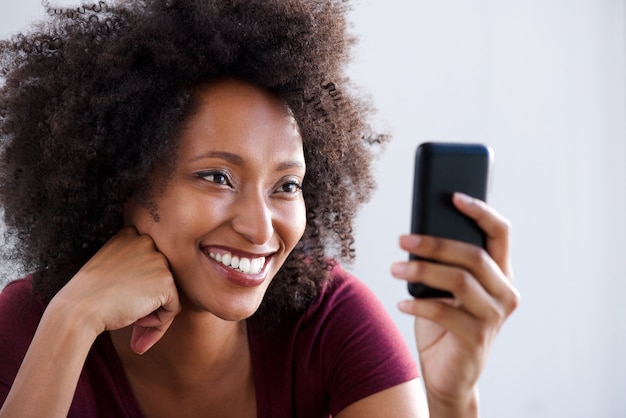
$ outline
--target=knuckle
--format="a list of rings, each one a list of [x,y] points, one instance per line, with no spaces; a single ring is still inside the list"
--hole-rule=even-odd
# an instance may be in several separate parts
[[[434,237],[429,237],[426,239],[424,239],[421,248],[426,255],[431,258],[436,258],[442,252],[443,248],[443,242],[441,239]]]
[[[471,246],[468,251],[468,257],[470,261],[473,265],[482,265],[484,262],[485,257],[486,259],[486,251],[482,248],[475,246]]]
[[[155,256],[160,264],[161,267],[169,270],[169,263],[165,255],[159,252],[156,252],[155,250]]]
[[[492,334],[491,327],[484,325],[479,326],[475,327],[473,334],[474,341],[481,346],[488,344],[491,339]]]
[[[182,307],[178,298],[174,296],[168,295],[166,299],[168,301],[167,304],[162,304],[168,306],[168,310],[173,314],[176,315],[181,312],[182,308]],[[172,295],[176,295],[175,293]]]
[[[521,302],[521,296],[517,290],[513,289],[512,290],[506,304],[507,312],[509,314],[516,310]]]
[[[467,294],[474,285],[474,279],[469,273],[464,270],[457,270],[452,276],[450,282],[452,289],[452,293],[461,295],[462,294]]]
[[[154,242],[150,236],[146,235],[138,235],[137,238],[138,245],[148,248],[154,248]]]
[[[512,226],[511,221],[505,218],[504,218],[500,220],[496,226],[496,231],[498,235],[503,236],[509,236],[511,233]]]
[[[495,323],[499,323],[503,322],[506,316],[501,307],[494,304],[488,304],[485,309],[485,314],[484,314],[488,321]]]
[[[480,247],[472,246],[469,250],[467,255],[469,264],[471,265],[473,269],[480,271],[487,269],[490,263],[490,257],[486,250]]]

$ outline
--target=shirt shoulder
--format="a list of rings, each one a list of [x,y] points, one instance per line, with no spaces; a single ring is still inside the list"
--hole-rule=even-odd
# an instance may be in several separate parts
[[[0,359],[0,403],[4,402],[34,335],[44,310],[44,304],[34,297],[32,290],[32,278],[28,277],[8,283],[0,293]]]
[[[32,280],[30,276],[23,279],[16,280],[7,284],[0,293],[0,345],[2,348],[2,354],[8,354],[6,350],[8,344],[13,355],[20,357],[20,363],[30,343],[43,314],[45,308],[45,304],[34,296],[32,290]]]
[[[269,332],[251,333],[251,344],[255,373],[266,381],[258,382],[257,386],[266,385],[262,394],[274,415],[280,415],[286,410],[302,411],[305,416],[327,416],[336,414],[347,406],[367,396],[418,377],[417,365],[401,334],[377,297],[364,283],[340,267],[336,267],[331,273],[331,277],[314,302],[300,316],[284,320],[277,331]],[[292,399],[293,405],[283,404],[283,399]]]

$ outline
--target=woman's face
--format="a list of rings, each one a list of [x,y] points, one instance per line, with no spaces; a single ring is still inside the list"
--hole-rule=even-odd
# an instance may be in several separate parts
[[[304,232],[306,220],[304,199],[300,188],[305,174],[305,163],[301,137],[296,123],[284,104],[263,90],[241,81],[227,80],[203,88],[198,94],[199,108],[186,122],[180,140],[175,171],[163,190],[156,186],[153,199],[157,206],[158,221],[151,216],[150,211],[132,199],[125,209],[126,224],[135,226],[140,233],[149,235],[169,261],[184,307],[193,311],[208,311],[223,319],[238,320],[246,318],[256,311],[271,281]]]

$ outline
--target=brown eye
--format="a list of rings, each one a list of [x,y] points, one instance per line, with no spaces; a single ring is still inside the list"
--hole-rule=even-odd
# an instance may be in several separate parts
[[[299,182],[294,180],[292,180],[282,185],[278,190],[278,191],[291,194],[296,193],[298,193],[302,188]]]
[[[211,171],[207,172],[201,172],[196,175],[201,178],[215,184],[222,185],[230,185],[229,179],[226,173],[218,171]]]

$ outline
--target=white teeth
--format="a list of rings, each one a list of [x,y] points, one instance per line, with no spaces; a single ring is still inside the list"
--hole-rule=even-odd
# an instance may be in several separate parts
[[[251,259],[243,257],[233,256],[229,253],[221,254],[210,253],[210,257],[226,266],[231,268],[236,269],[246,274],[256,274],[260,273],[265,263],[265,258],[263,257],[255,258]]]
[[[264,259],[262,258],[251,259],[250,271],[260,272],[262,268],[264,263]]]
[[[249,273],[250,271],[251,263],[249,259],[247,258],[242,258],[239,263],[239,266],[238,266],[241,271],[245,273]]]

